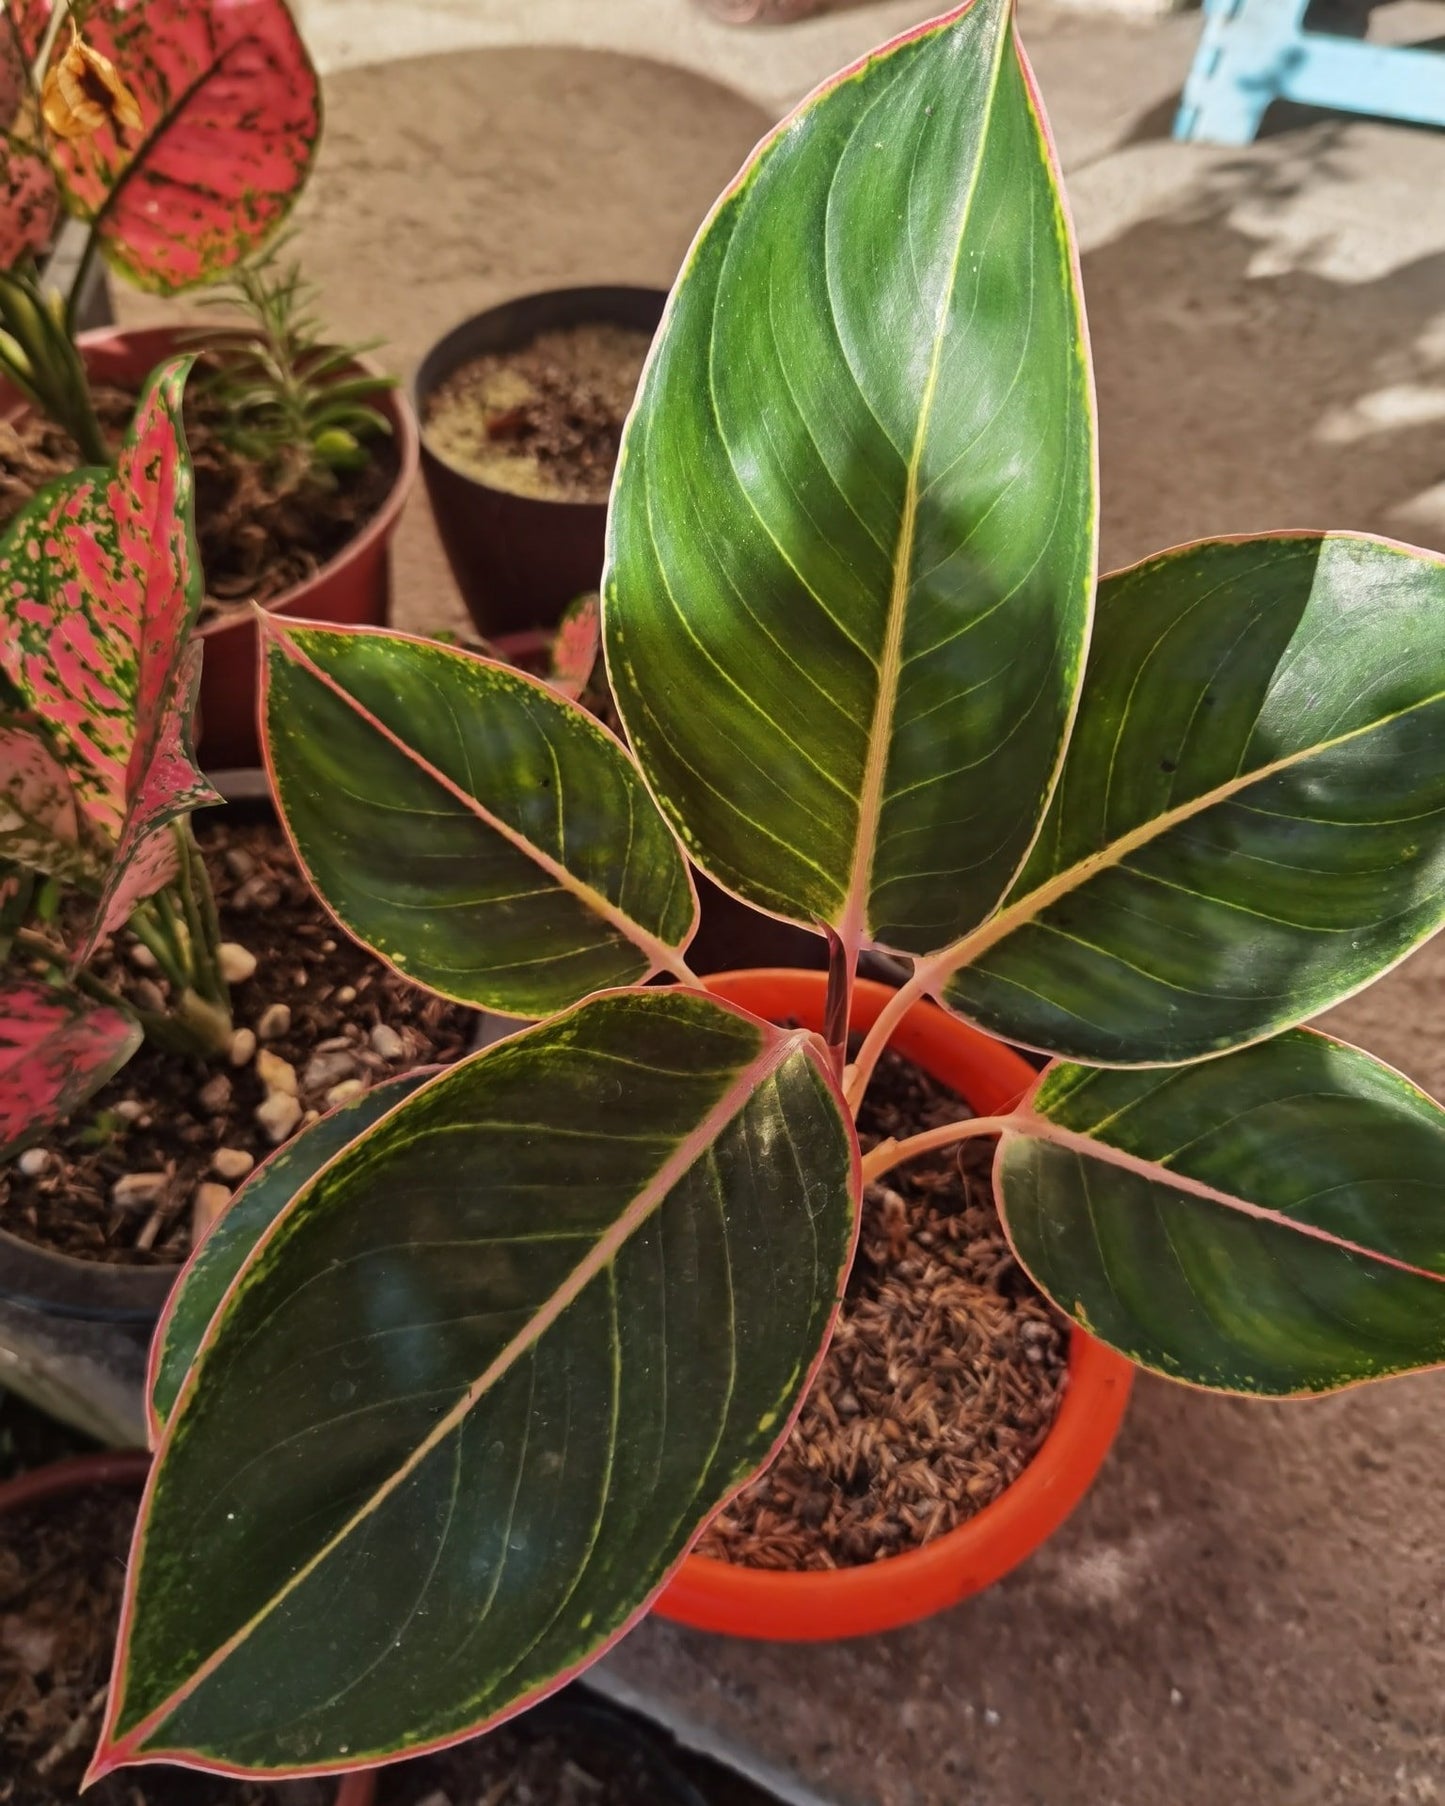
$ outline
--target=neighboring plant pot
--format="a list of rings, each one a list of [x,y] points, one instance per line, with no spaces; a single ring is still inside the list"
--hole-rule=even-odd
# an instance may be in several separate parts
[[[391,422],[399,467],[391,492],[373,519],[334,557],[310,578],[267,603],[267,612],[346,625],[386,625],[391,593],[390,542],[419,465],[416,421],[400,389],[379,394],[374,403]],[[235,617],[206,623],[199,629],[205,648],[200,697],[198,756],[207,767],[245,767],[258,765],[256,630],[248,608],[236,608]],[[80,335],[87,368],[98,381],[138,382],[168,357],[189,349],[196,327],[192,325],[108,330]]]
[[[785,23],[808,17],[827,9],[831,0],[697,0],[703,9],[728,24]]]
[[[0,1519],[9,1512],[102,1486],[114,1485],[138,1492],[143,1487],[150,1465],[150,1456],[139,1451],[91,1453],[64,1459],[0,1482]],[[374,1771],[363,1771],[343,1778],[337,1792],[335,1806],[372,1806],[376,1785]]]
[[[563,289],[522,297],[480,313],[453,329],[423,358],[413,382],[413,401],[421,429],[421,465],[441,541],[465,603],[482,636],[510,657],[507,639],[556,625],[568,603],[599,585],[603,565],[607,502],[578,502],[543,499],[499,490],[445,461],[431,448],[424,429],[429,401],[443,382],[462,366],[485,354],[519,350],[543,332],[587,325],[613,325],[654,333],[666,302],[665,291],[643,287],[613,286]]]
[[[823,1640],[882,1632],[935,1614],[994,1583],[1030,1555],[1060,1526],[1089,1489],[1122,1421],[1133,1377],[1131,1363],[1075,1328],[1071,1331],[1068,1384],[1056,1419],[1039,1451],[1004,1493],[970,1520],[919,1549],[859,1567],[782,1574],[689,1555],[655,1607],[659,1615],[696,1628],[768,1641]],[[1009,1108],[1038,1075],[1018,1054],[928,1002],[912,1007],[889,1045],[965,1098],[978,1114],[998,1114]],[[769,1020],[790,1020],[821,1030],[827,978],[811,972],[772,970],[720,974],[706,981],[708,990]],[[891,994],[887,986],[859,979],[855,988],[850,1026],[863,1031],[874,1023]]]

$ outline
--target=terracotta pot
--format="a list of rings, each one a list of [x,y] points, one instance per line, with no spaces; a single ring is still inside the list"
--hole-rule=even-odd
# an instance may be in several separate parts
[[[654,332],[667,299],[663,290],[612,286],[556,290],[522,297],[480,313],[453,329],[425,357],[414,376],[413,400],[421,428],[421,465],[439,534],[463,598],[482,636],[492,643],[555,626],[569,603],[600,584],[604,555],[607,502],[580,503],[523,496],[495,488],[447,462],[429,443],[424,425],[431,396],[454,371],[480,355],[519,349],[544,331],[583,325],[610,324]],[[502,646],[503,654],[521,659],[521,653]]]
[[[396,480],[383,506],[362,531],[312,577],[267,604],[268,611],[286,616],[351,625],[385,625],[390,605],[390,543],[418,467],[418,441],[414,416],[401,390],[392,390],[377,397],[375,404],[391,422],[399,464]],[[256,632],[248,609],[237,608],[235,617],[209,622],[199,630],[205,646],[200,698],[199,762],[212,769],[258,765]],[[96,380],[137,383],[166,358],[189,348],[185,340],[196,328],[163,326],[82,333],[80,342],[88,369]]]
[[[137,1451],[88,1454],[66,1459],[18,1476],[0,1485],[0,1514],[105,1485],[119,1485],[138,1492],[143,1487],[150,1465],[150,1455]],[[374,1771],[364,1771],[342,1778],[336,1796],[336,1806],[372,1806],[376,1787]]]
[[[764,1640],[824,1640],[882,1632],[932,1615],[989,1586],[1025,1559],[1059,1527],[1089,1489],[1122,1421],[1133,1377],[1132,1364],[1075,1328],[1070,1338],[1069,1381],[1057,1418],[1038,1453],[1006,1492],[966,1523],[918,1550],[850,1569],[788,1573],[758,1570],[689,1555],[655,1607],[662,1616],[696,1628]],[[1006,1111],[1037,1075],[1016,1053],[929,1003],[918,1003],[907,1015],[889,1044],[964,1097],[979,1115]],[[827,979],[816,973],[774,970],[719,974],[707,982],[713,992],[770,1020],[792,1019],[814,1029],[822,1028]],[[873,1025],[891,993],[884,985],[858,980],[850,1023],[858,1031]]]

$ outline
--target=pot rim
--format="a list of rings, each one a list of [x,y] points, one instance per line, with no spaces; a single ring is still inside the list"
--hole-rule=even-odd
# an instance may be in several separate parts
[[[0,1228],[0,1301],[49,1317],[120,1324],[149,1324],[155,1321],[181,1268],[177,1265],[139,1265],[85,1259],[23,1239]]]
[[[580,316],[564,324],[609,323],[603,315],[594,319],[585,312],[586,306],[637,300],[656,301],[659,322],[670,291],[652,284],[619,282],[594,284],[569,284],[517,294],[465,317],[432,343],[417,365],[407,386],[410,410],[416,422],[421,450],[426,458],[458,480],[510,503],[545,511],[576,510],[595,513],[607,510],[607,498],[595,502],[549,496],[525,495],[487,482],[443,455],[426,435],[425,404],[442,382],[472,356],[471,336],[480,323],[520,310],[576,301]],[[521,328],[511,349],[519,348],[548,325],[544,322]]]
[[[342,568],[365,555],[379,540],[390,538],[415,483],[420,467],[420,436],[408,385],[399,380],[378,396],[375,405],[390,419],[399,467],[385,501],[364,527],[310,576],[262,605],[266,612],[286,615],[303,614],[306,600]],[[105,327],[81,333],[77,341],[83,353],[133,347],[160,362],[170,351],[182,349],[181,336],[201,328],[202,321],[135,327]],[[235,618],[222,618],[201,624],[196,630],[196,637],[206,639],[250,627],[251,616],[242,608]],[[355,368],[370,375],[391,375],[365,354],[353,360]]]
[[[103,1485],[112,1485],[138,1491],[143,1487],[151,1462],[150,1454],[143,1450],[103,1450],[63,1458],[36,1468],[26,1470],[0,1483],[0,1514]]]
[[[694,1554],[687,1555],[654,1608],[660,1615],[701,1629],[771,1640],[819,1640],[893,1629],[945,1608],[993,1583],[1034,1551],[1056,1530],[1089,1488],[1122,1422],[1135,1370],[1127,1360],[1075,1327],[1071,1329],[1067,1386],[1053,1426],[1027,1466],[999,1497],[964,1523],[919,1548],[860,1567],[791,1573],[749,1568]],[[1010,1107],[1038,1076],[1019,1054],[930,1002],[920,1001],[911,1009],[889,1044],[962,1092],[979,1113],[996,1114]],[[764,1008],[821,1028],[828,976],[822,972],[767,969],[710,975],[704,987],[743,1008]],[[855,980],[851,1027],[869,1028],[893,993],[888,986],[862,978]]]

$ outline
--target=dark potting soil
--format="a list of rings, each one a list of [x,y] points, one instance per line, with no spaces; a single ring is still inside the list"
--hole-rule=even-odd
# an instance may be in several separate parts
[[[338,473],[334,487],[310,483],[299,489],[277,482],[259,465],[233,452],[218,434],[218,411],[193,377],[183,403],[185,430],[196,477],[197,530],[207,590],[202,621],[252,601],[268,602],[313,575],[351,541],[382,508],[396,480],[400,457],[390,437],[379,436],[369,442],[370,458],[359,470]],[[45,484],[74,470],[82,460],[71,438],[42,416],[28,412],[17,421],[0,422],[0,531]],[[108,438],[118,445],[134,412],[139,391],[102,384],[95,389],[96,410]]]
[[[697,1797],[658,1748],[659,1734],[649,1727],[627,1732],[605,1715],[594,1723],[588,1711],[569,1711],[565,1697],[555,1705],[548,1703],[489,1734],[458,1747],[385,1771],[379,1777],[378,1806],[697,1806]]]
[[[120,1488],[101,1487],[0,1515],[0,1806],[61,1806],[75,1799],[103,1717],[130,1538],[137,1506],[135,1495]],[[142,1768],[111,1775],[85,1794],[86,1806],[326,1806],[334,1797],[334,1783],[304,1782],[269,1788],[172,1768]]]
[[[256,956],[256,973],[231,991],[236,1028],[250,1030],[262,1053],[285,1062],[294,1074],[304,1121],[325,1109],[334,1086],[370,1084],[418,1066],[449,1062],[466,1049],[476,1014],[444,1001],[405,980],[348,937],[322,909],[297,869],[280,829],[271,821],[208,820],[202,813],[194,822],[217,899],[223,936]],[[218,1149],[261,1161],[275,1146],[255,1113],[266,1096],[261,1057],[207,1064],[146,1045],[85,1106],[41,1144],[50,1158],[43,1173],[26,1175],[15,1160],[0,1170],[0,1227],[23,1239],[87,1259],[132,1264],[164,1264],[182,1261],[190,1251],[197,1190],[203,1184],[234,1190],[245,1176],[216,1170]],[[94,964],[98,976],[143,1004],[147,986],[167,987],[145,949],[126,935]],[[152,1175],[157,1183],[150,1194],[116,1203],[115,1184],[129,1175]]]
[[[981,1138],[902,1165],[866,1189],[860,1245],[833,1342],[793,1432],[772,1466],[718,1515],[699,1544],[697,1553],[754,1567],[789,1570],[852,1567],[918,1547],[966,1521],[1003,1492],[1038,1450],[1053,1423],[1066,1383],[1068,1330],[1011,1255],[993,1200],[989,1176],[993,1142]],[[899,1139],[972,1114],[961,1098],[891,1050],[881,1059],[858,1120],[864,1151],[888,1137]]]
[[[517,351],[482,355],[459,368],[430,396],[424,425],[429,445],[449,463],[493,488],[543,499],[583,502],[606,501],[624,425],[651,341],[647,333],[604,323],[545,332]]]

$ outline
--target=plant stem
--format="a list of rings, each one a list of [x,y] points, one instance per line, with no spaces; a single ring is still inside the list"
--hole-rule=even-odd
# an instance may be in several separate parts
[[[149,910],[143,907],[132,914],[127,925],[156,960],[164,975],[179,993],[189,988],[189,976],[168,933],[160,920],[153,918]]]
[[[928,994],[934,980],[934,970],[925,962],[919,962],[906,983],[895,992],[864,1039],[857,1058],[844,1074],[844,1095],[855,1120],[879,1059],[896,1029],[913,1005]]]
[[[83,294],[99,245],[99,236],[93,223],[86,235],[85,245],[76,266],[76,271],[66,298],[65,315],[67,332],[73,340],[76,334],[80,307]]]
[[[53,8],[32,72],[32,79],[37,90],[41,87],[52,54],[60,33],[68,19],[71,8],[69,0],[60,0]]]
[[[14,944],[28,953],[43,959],[62,970],[66,968],[69,958],[67,950],[36,931],[22,926],[14,934]],[[73,981],[77,989],[94,1000],[108,1005],[130,1015],[137,1015],[135,1009],[118,993],[82,969],[74,975]]]
[[[668,971],[682,983],[695,988],[703,988],[703,980],[695,974],[681,955],[668,948],[659,945],[655,950],[655,955],[661,968]]]
[[[208,879],[187,824],[177,823],[174,828],[179,858],[178,889],[184,911],[191,956],[191,969],[195,989],[215,1005],[229,1010],[229,994],[220,970],[218,921]]]
[[[999,1134],[1021,1121],[1014,1115],[966,1119],[920,1133],[901,1142],[891,1139],[881,1142],[862,1157],[862,1175],[864,1184],[873,1183],[902,1163],[943,1147],[980,1136]]]

